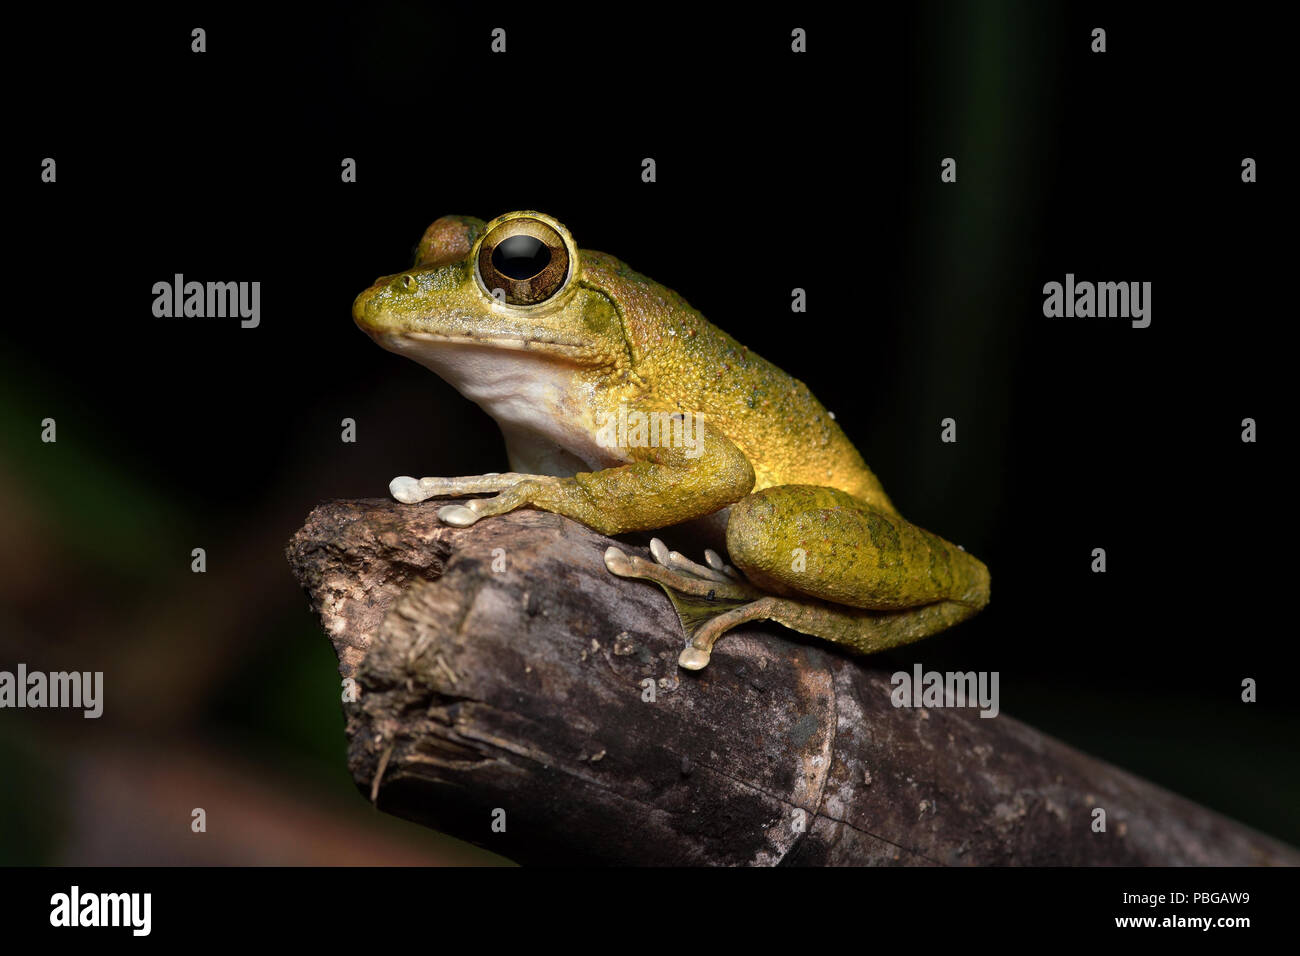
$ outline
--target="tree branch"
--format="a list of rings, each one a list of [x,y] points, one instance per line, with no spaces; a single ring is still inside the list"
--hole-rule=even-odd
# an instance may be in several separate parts
[[[986,720],[965,708],[895,709],[888,674],[869,658],[853,658],[772,625],[744,626],[723,639],[705,671],[680,671],[681,630],[666,596],[652,584],[615,577],[602,564],[610,540],[562,517],[527,509],[458,530],[438,523],[436,502],[421,506],[364,500],[328,502],[315,510],[289,544],[288,557],[337,651],[341,674],[359,683],[359,699],[344,704],[351,770],[359,788],[378,806],[526,863],[735,864],[1296,864],[1297,851],[1061,744],[1006,716]],[[1092,832],[1093,809],[1106,810],[1106,833]]]

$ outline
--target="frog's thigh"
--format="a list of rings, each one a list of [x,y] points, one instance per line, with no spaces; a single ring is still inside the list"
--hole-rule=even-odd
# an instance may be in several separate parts
[[[757,586],[775,595],[788,597],[809,596],[853,608],[880,611],[901,611],[952,600],[977,610],[988,601],[988,572],[982,563],[959,548],[892,513],[881,511],[839,490],[813,486],[789,485],[772,487],[746,497],[732,506],[727,532],[727,545],[732,562]]]

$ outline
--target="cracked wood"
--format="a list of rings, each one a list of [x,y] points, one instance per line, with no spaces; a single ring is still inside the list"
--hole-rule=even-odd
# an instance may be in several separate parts
[[[669,601],[654,585],[609,575],[601,557],[611,540],[559,516],[527,509],[456,530],[436,521],[438,502],[414,507],[381,500],[333,501],[316,508],[289,544],[288,557],[338,655],[340,673],[359,684],[359,699],[344,704],[350,768],[359,789],[381,809],[426,824],[525,863],[686,864],[733,865],[1214,864],[1297,863],[1296,851],[1006,718],[982,719],[965,709],[894,709],[888,670],[876,659],[850,657],[772,625],[746,625],[724,638],[705,671],[686,673],[675,664],[684,641]],[[1092,808],[1107,810],[1107,833],[1091,832]],[[497,810],[505,812],[505,832],[493,832]]]

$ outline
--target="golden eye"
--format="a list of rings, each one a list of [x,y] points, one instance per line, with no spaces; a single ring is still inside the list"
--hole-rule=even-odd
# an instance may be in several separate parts
[[[514,305],[533,305],[549,299],[564,286],[570,271],[569,255],[563,238],[554,228],[538,219],[519,217],[504,221],[485,237],[480,248],[477,263],[479,275],[489,294],[501,288],[506,303]]]

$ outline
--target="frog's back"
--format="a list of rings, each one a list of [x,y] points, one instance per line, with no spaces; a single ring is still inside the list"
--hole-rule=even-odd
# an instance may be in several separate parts
[[[835,487],[886,511],[895,511],[883,488],[843,431],[805,385],[713,325],[675,292],[635,272],[614,257],[582,250],[584,279],[612,295],[623,319],[635,372],[651,386],[653,398],[673,409],[703,414],[744,452],[756,472],[755,492],[774,485],[802,484]]]

